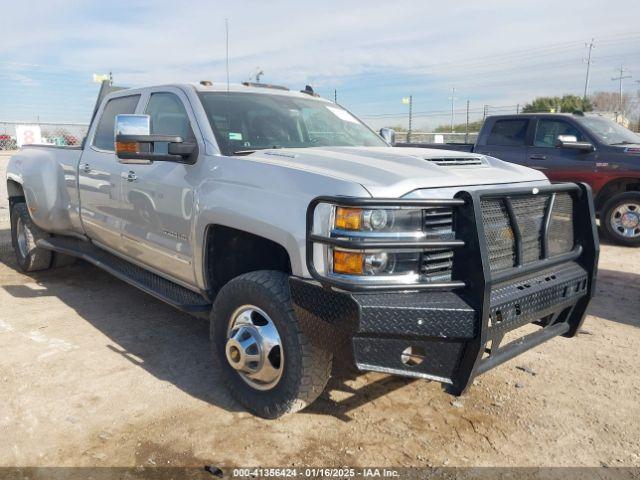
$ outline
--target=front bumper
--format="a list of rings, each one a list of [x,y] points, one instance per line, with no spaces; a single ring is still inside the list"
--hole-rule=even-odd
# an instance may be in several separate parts
[[[322,347],[338,353],[348,353],[361,371],[375,371],[439,381],[448,385],[453,393],[461,394],[476,376],[557,335],[572,336],[578,331],[594,290],[598,252],[598,242],[593,216],[593,204],[589,188],[581,185],[575,192],[575,247],[572,252],[496,273],[490,270],[479,208],[481,195],[516,194],[513,189],[478,193],[462,193],[459,197],[466,201],[459,211],[457,235],[464,239],[465,246],[457,251],[454,263],[454,278],[464,279],[464,288],[442,290],[370,292],[348,291],[314,280],[292,278],[290,282],[292,297],[298,319],[311,339]],[[535,331],[511,341],[504,341],[526,325],[538,327]],[[560,185],[542,188],[547,191],[560,191]]]

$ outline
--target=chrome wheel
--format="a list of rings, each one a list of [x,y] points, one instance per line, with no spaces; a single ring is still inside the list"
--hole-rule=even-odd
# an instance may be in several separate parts
[[[275,387],[282,376],[284,363],[284,355],[282,349],[282,343],[276,326],[267,314],[262,310],[252,305],[243,305],[234,311],[230,319],[227,331],[227,339],[225,347],[225,352],[228,363],[248,385],[258,390],[269,390]]]
[[[627,238],[633,238],[640,237],[640,204],[634,203],[625,203],[617,206],[612,212],[610,218],[610,224],[614,231],[620,235]]]
[[[20,254],[23,258],[27,257],[28,253],[27,237],[25,227],[22,220],[19,216],[17,219],[16,226],[17,241],[18,247]]]

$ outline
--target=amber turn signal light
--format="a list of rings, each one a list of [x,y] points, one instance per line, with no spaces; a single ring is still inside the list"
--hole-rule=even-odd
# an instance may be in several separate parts
[[[364,253],[334,250],[333,255],[333,271],[336,273],[357,275],[361,275],[363,272],[363,261]]]
[[[116,154],[125,153],[139,153],[139,142],[116,142],[115,146]]]
[[[335,227],[339,229],[350,230],[360,230],[362,225],[362,209],[357,208],[353,208],[337,207],[335,217]]]

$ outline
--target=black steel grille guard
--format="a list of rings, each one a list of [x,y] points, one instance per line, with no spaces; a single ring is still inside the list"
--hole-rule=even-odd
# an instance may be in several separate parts
[[[325,288],[351,294],[373,291],[403,291],[451,290],[476,311],[477,334],[465,344],[457,364],[456,373],[449,387],[453,394],[461,394],[477,375],[557,335],[574,336],[584,320],[587,307],[594,293],[599,249],[593,201],[590,187],[586,184],[562,183],[533,187],[511,187],[458,192],[453,199],[437,200],[381,199],[363,199],[347,197],[318,197],[311,202],[307,211],[307,266],[312,277]],[[454,208],[454,221],[455,241],[429,242],[382,242],[374,244],[379,248],[443,247],[454,248],[452,281],[435,284],[392,286],[383,285],[365,286],[347,284],[319,274],[313,264],[313,245],[317,243],[362,248],[361,244],[312,234],[315,207],[320,203],[329,203],[345,206],[367,207],[380,206],[409,206],[427,208],[437,206],[445,206]],[[516,266],[492,272],[484,229],[481,205],[482,200],[494,198],[514,198],[539,194],[552,195],[561,192],[569,194],[573,199],[574,248],[565,254],[551,255],[547,249],[551,208],[545,216],[544,225],[542,259],[529,263],[518,262]],[[546,307],[549,317],[540,330],[503,347],[499,346],[505,331],[490,324],[496,305],[492,305],[492,293],[510,283],[519,283],[535,274],[551,271],[555,268],[565,268],[570,263],[585,272],[586,278],[580,281],[582,288],[575,296]]]

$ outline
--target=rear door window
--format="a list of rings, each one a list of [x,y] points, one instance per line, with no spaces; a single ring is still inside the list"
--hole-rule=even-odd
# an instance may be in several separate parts
[[[493,126],[486,142],[487,145],[512,146],[524,146],[529,121],[526,119],[514,119],[512,120],[497,120]]]
[[[583,135],[577,128],[565,121],[561,120],[538,120],[534,141],[534,147],[555,147],[557,138],[560,135],[566,135],[575,136],[579,142],[584,140]]]
[[[96,129],[93,141],[93,146],[100,149],[108,151],[114,151],[114,134],[115,116],[121,114],[134,114],[140,97],[140,95],[133,95],[131,96],[120,97],[109,100],[105,106],[101,117]]]

